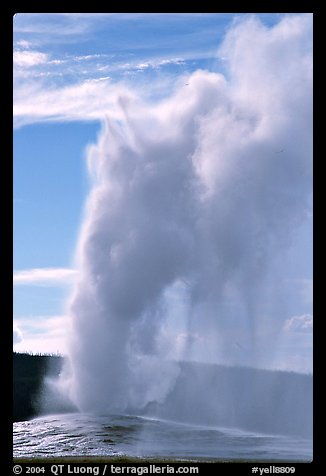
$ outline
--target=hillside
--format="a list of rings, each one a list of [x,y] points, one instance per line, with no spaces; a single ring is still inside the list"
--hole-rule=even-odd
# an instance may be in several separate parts
[[[225,427],[233,427],[255,432],[271,434],[295,435],[306,438],[312,438],[313,396],[313,384],[312,375],[283,371],[258,369],[247,367],[232,367],[214,364],[183,362],[180,366],[180,373],[172,390],[167,396],[163,404],[152,403],[152,414],[164,419]]]
[[[59,356],[35,355],[20,353],[13,353],[13,420],[18,421],[25,420],[37,416],[39,412],[38,407],[38,398],[44,376],[46,375],[53,376],[58,376],[61,370],[63,358]]]
[[[180,362],[180,373],[163,402],[153,401],[142,409],[130,408],[130,413],[149,415],[163,419],[224,427],[234,427],[251,431],[272,434],[287,434],[308,438],[312,438],[312,389],[312,376],[293,372],[263,370],[245,367],[229,367],[221,365],[190,362]],[[44,375],[55,377],[60,374],[63,362],[63,357],[21,354],[15,353],[14,358],[14,421],[25,420],[42,414],[72,412],[77,410],[68,399],[47,387],[41,406],[39,404],[41,393],[45,391],[42,385]]]

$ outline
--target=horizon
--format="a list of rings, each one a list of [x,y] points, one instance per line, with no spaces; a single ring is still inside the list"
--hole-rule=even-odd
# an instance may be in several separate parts
[[[206,362],[191,360],[182,360],[178,361],[174,361],[178,364],[196,364],[206,366],[213,366],[226,368],[239,369],[246,369],[250,370],[268,372],[291,373],[307,376],[313,377],[313,372],[303,372],[292,370],[262,368],[258,367],[253,367],[245,365],[237,365],[223,364],[210,362]],[[63,359],[67,358],[67,355],[61,354],[52,353],[48,354],[44,353],[34,353],[21,351],[17,351],[13,350],[13,354],[17,354],[22,355],[34,357],[34,356],[39,357],[58,357]]]

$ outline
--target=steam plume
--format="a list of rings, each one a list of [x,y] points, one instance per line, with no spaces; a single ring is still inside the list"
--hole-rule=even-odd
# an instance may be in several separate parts
[[[273,265],[290,243],[296,229],[304,220],[311,192],[311,75],[311,16],[301,15],[286,18],[272,28],[264,27],[255,17],[237,24],[228,32],[219,52],[226,60],[226,75],[199,70],[178,82],[172,96],[150,107],[139,99],[117,98],[125,115],[124,122],[116,123],[107,118],[96,144],[88,149],[88,165],[92,183],[77,252],[77,266],[81,275],[70,304],[73,331],[70,343],[70,357],[72,372],[71,389],[73,398],[81,409],[113,412],[143,407],[150,402],[163,402],[175,383],[179,370],[177,358],[192,359],[199,341],[206,342],[218,362],[267,365],[262,329],[270,340],[283,325],[269,291],[273,280]],[[173,293],[183,304],[183,316],[176,320],[169,299]],[[183,330],[182,346],[177,331],[181,326]]]

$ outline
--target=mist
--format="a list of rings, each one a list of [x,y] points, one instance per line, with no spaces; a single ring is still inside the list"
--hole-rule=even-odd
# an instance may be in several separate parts
[[[281,276],[283,256],[295,241],[297,231],[307,218],[312,192],[312,96],[311,15],[288,16],[270,29],[254,17],[234,24],[219,47],[218,56],[223,59],[223,73],[201,70],[176,78],[175,87],[170,96],[150,104],[140,92],[116,97],[125,119],[112,121],[108,111],[96,144],[88,146],[87,163],[91,185],[76,252],[76,266],[79,278],[69,302],[70,330],[69,339],[70,397],[81,411],[103,413],[139,412],[154,404],[160,408],[167,401],[174,409],[167,413],[177,418],[176,400],[171,397],[175,388],[180,396],[181,361],[203,360],[226,365],[272,368],[285,318],[286,296],[275,292]],[[240,385],[223,385],[223,402],[238,389]],[[218,396],[207,385],[207,400],[218,402]],[[191,393],[190,382],[196,387],[196,378],[187,380],[187,394]]]

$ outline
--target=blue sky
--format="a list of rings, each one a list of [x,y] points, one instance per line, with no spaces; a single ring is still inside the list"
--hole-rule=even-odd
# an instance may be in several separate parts
[[[228,79],[223,56],[217,52],[227,31],[249,14],[24,14],[14,16],[14,306],[14,349],[36,352],[65,352],[65,334],[67,326],[66,305],[74,279],[74,253],[83,216],[84,205],[90,186],[86,163],[88,146],[96,141],[101,129],[101,123],[108,115],[119,122],[124,117],[116,98],[121,94],[136,95],[146,104],[154,104],[171,94],[177,84],[186,83],[189,76],[198,69],[221,73]],[[312,254],[311,211],[307,211],[307,220],[298,229],[293,242],[284,257],[284,284],[288,297],[285,329],[295,332],[285,338],[284,355],[292,351],[289,367],[296,369],[310,370],[311,364],[312,287]],[[284,14],[257,14],[265,27],[271,28],[282,19]],[[304,363],[295,359],[303,353],[308,353]]]

